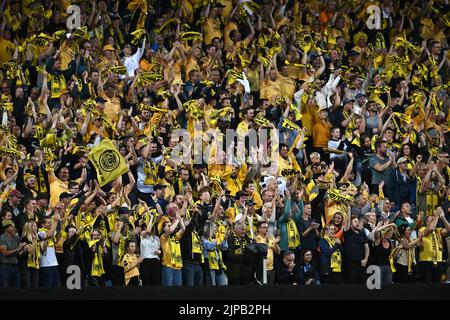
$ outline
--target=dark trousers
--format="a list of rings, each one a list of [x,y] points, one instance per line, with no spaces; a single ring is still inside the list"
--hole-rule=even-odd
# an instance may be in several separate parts
[[[415,283],[416,281],[416,265],[412,266],[412,271],[410,275],[408,272],[408,267],[406,266],[401,265],[397,264],[396,266],[396,270],[395,277],[397,282],[401,284],[406,283]]]
[[[125,282],[124,281],[124,268],[116,265],[113,265],[111,269],[111,277],[112,285],[115,286],[124,286]]]
[[[236,265],[229,265],[227,270],[228,282],[229,285],[250,285],[251,279],[251,274],[250,270],[246,270],[249,269],[240,265],[234,266]]]
[[[187,262],[183,262],[182,277],[183,281],[183,285],[188,286],[199,286],[203,285],[203,272],[202,268],[200,264],[195,264]]]
[[[21,266],[20,269],[20,273],[21,283],[22,287],[38,287],[39,285],[39,269],[31,268],[30,268],[26,266]]]
[[[419,264],[420,281],[423,283],[439,283],[441,282],[442,270],[442,263],[438,263],[434,266],[433,262],[424,261],[420,261]]]
[[[322,280],[324,284],[343,284],[344,282],[344,280],[341,272],[332,272],[328,274],[322,276]]]
[[[41,287],[60,287],[61,285],[60,276],[59,271],[57,266],[53,266],[49,267],[40,267],[39,276],[39,283]]]
[[[155,258],[156,259],[144,259],[140,267],[140,275],[142,279],[143,283],[144,286],[155,285],[160,286],[161,284],[161,265],[160,260]]]
[[[87,286],[96,287],[100,287],[105,286],[105,278],[102,276],[91,276],[87,278],[86,284]]]
[[[19,268],[17,264],[1,264],[0,267],[0,288],[15,287],[20,287],[20,275]]]
[[[206,258],[203,264],[204,285],[207,286],[212,286],[212,281],[210,273],[209,262]]]
[[[127,287],[138,286],[139,286],[139,276],[135,276],[131,278],[127,286]]]
[[[359,261],[347,261],[344,266],[344,274],[345,282],[349,284],[360,284],[364,283],[365,279],[364,271],[364,267],[361,266],[361,262]]]

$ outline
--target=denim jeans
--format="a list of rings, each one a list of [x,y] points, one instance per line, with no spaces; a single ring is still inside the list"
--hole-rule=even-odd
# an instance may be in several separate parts
[[[0,286],[1,288],[14,287],[20,287],[20,273],[18,265],[14,264],[3,264],[1,265],[0,266]]]
[[[392,273],[391,266],[389,265],[382,265],[381,267],[380,265],[381,275],[381,284],[382,286],[387,285],[391,285],[392,283]]]
[[[212,286],[223,286],[227,285],[227,280],[225,272],[222,270],[210,270],[211,282]]]
[[[162,266],[162,285],[165,286],[182,286],[182,271],[177,269],[169,268],[171,267]]]
[[[39,282],[41,287],[61,287],[60,276],[59,271],[57,266],[54,266],[50,267],[41,267],[40,269],[39,278]]]
[[[183,281],[183,285],[188,286],[199,286],[203,285],[203,272],[202,268],[200,264],[195,264],[184,262],[183,261],[182,277]]]

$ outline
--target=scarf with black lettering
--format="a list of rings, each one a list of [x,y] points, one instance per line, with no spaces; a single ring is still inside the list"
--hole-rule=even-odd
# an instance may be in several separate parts
[[[294,220],[290,219],[289,219],[287,223],[288,244],[289,249],[297,249],[300,245],[300,236],[296,225]]]

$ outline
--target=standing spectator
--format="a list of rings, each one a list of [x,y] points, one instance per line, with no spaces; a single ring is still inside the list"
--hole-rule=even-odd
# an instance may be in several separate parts
[[[330,284],[343,284],[342,269],[342,264],[343,254],[344,250],[341,244],[341,241],[336,236],[336,227],[333,223],[325,226],[324,231],[324,235],[319,243],[321,263],[321,271],[323,283]]]
[[[203,271],[202,267],[203,255],[199,234],[199,221],[200,217],[198,208],[193,206],[193,211],[191,219],[187,220],[186,228],[180,240],[181,251],[183,259],[183,267],[182,271],[183,275],[183,285],[192,286],[199,286],[203,284]],[[192,204],[192,194],[190,194],[190,200]],[[184,200],[187,206],[188,200]]]
[[[433,216],[426,217],[426,226],[419,229],[419,238],[422,238],[421,243],[419,257],[419,269],[421,282],[426,283],[440,283],[441,279],[443,265],[443,245],[442,238],[446,236],[450,231],[450,224],[446,219],[443,211],[441,207],[438,207]],[[440,218],[444,224],[445,228],[435,228]]]
[[[0,288],[15,287],[20,287],[20,275],[18,261],[18,257],[23,251],[26,244],[25,242],[18,243],[20,240],[16,233],[15,224],[10,220],[2,220],[2,226],[5,232],[0,237]]]
[[[346,283],[363,283],[365,278],[365,270],[369,256],[369,247],[365,232],[363,230],[363,225],[357,216],[351,216],[349,209],[348,211],[343,229],[344,231],[344,252],[345,256],[344,267],[344,276]]]
[[[421,238],[413,239],[411,229],[408,224],[401,224],[398,228],[399,234],[400,234],[398,246],[397,245],[398,251],[394,258],[396,261],[395,267],[396,269],[396,278],[398,283],[412,283],[416,282],[417,272],[416,251],[415,248],[420,246]]]
[[[138,286],[140,281],[139,275],[140,275],[139,271],[139,267],[143,260],[144,259],[136,254],[136,243],[133,241],[129,241],[126,245],[127,252],[124,257],[123,261],[124,269],[124,274],[125,278],[124,281],[126,286]]]
[[[300,220],[303,212],[303,200],[301,199],[302,191],[296,192],[295,188],[291,192],[287,189],[285,193],[286,197],[284,201],[284,208],[282,216],[278,219],[278,224],[280,231],[280,238],[281,236],[280,247],[282,251],[291,250],[295,252],[300,245],[300,235],[297,228],[297,224]],[[296,182],[292,183],[295,187]],[[294,199],[291,198],[291,193],[292,195]]]
[[[208,267],[204,269],[209,271],[212,286],[222,286],[227,284],[227,279],[225,271],[227,270],[227,266],[224,264],[222,251],[223,252],[228,250],[228,243],[226,239],[222,239],[218,231],[215,223],[208,221],[205,225],[205,230],[203,236],[203,245],[204,249],[205,263]],[[208,285],[207,281],[204,282]],[[208,278],[205,276],[205,280]]]
[[[393,200],[394,175],[397,165],[395,161],[393,152],[387,152],[386,142],[378,139],[375,143],[375,147],[376,153],[370,160],[369,165],[371,169],[372,174],[371,187],[371,192],[376,193],[378,192],[378,185],[384,180],[385,191],[386,197]]]
[[[227,267],[227,272],[228,280],[230,285],[246,285],[250,284],[250,267],[244,263],[244,254],[247,246],[251,241],[251,240],[246,233],[246,228],[245,224],[240,222],[235,224],[234,232],[228,239],[228,248],[225,252],[224,257],[224,261]]]
[[[300,220],[298,224],[298,230],[300,234],[301,250],[304,252],[309,251],[313,254],[314,262],[318,264],[319,258],[317,250],[318,244],[317,239],[320,239],[320,235],[318,230],[321,225],[315,221],[311,216],[311,204],[307,203],[304,205],[302,218]]]
[[[60,275],[58,269],[58,263],[55,252],[56,238],[56,231],[60,218],[59,214],[55,214],[52,218],[45,217],[40,224],[38,235],[41,244],[42,254],[41,252],[39,279],[40,286],[47,287],[60,287],[61,285]]]
[[[160,238],[163,257],[162,260],[162,286],[182,286],[182,270],[183,265],[180,244],[180,240],[185,230],[185,225],[177,209],[176,212],[176,217],[173,222],[167,221],[162,224],[162,234]],[[176,233],[175,230],[179,224],[181,227]],[[170,204],[168,210],[170,209]]]
[[[256,242],[266,244],[268,249],[267,254],[266,268],[267,272],[267,284],[273,285],[275,281],[274,258],[274,254],[279,255],[281,250],[277,243],[280,241],[280,236],[274,237],[269,235],[268,230],[269,226],[267,221],[262,221],[257,224],[257,231]]]
[[[37,225],[35,221],[29,221],[24,224],[23,231],[21,241],[22,242],[26,243],[22,254],[19,259],[20,266],[22,287],[39,287],[39,270],[40,258],[41,252],[40,243],[38,239],[38,229]]]
[[[391,260],[390,262],[391,254],[392,249],[393,251],[391,240],[396,226],[392,223],[377,227],[374,231],[374,239],[373,246],[371,252],[371,264],[375,265],[380,267],[381,275],[381,285],[388,285],[392,284],[392,279]]]
[[[146,224],[141,225],[141,239],[140,243],[141,257],[144,259],[140,267],[140,272],[144,286],[153,285],[161,285],[161,264],[159,255],[161,254],[161,249],[160,240],[156,233],[156,226],[154,226],[154,215],[150,215],[150,219],[147,226]]]

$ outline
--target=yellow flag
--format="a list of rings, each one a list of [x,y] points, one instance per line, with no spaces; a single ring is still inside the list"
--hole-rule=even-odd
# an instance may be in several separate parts
[[[97,172],[97,178],[101,187],[107,184],[128,171],[125,160],[110,140],[103,140],[100,144],[90,150],[88,157],[93,164]]]

